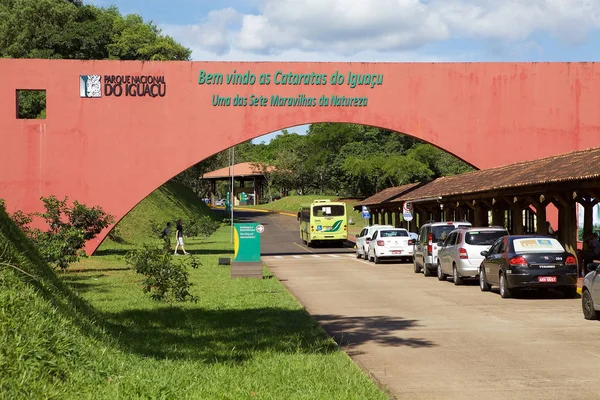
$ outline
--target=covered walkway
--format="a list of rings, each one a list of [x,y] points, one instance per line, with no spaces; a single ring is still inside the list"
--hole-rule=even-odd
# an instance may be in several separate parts
[[[373,200],[378,194],[360,203],[370,205],[372,217],[370,223],[391,223],[414,230],[429,220],[441,221],[466,220],[478,226],[500,225],[506,227],[511,234],[535,233],[555,235],[565,246],[568,251],[576,254],[578,238],[577,204],[581,204],[584,210],[583,237],[587,237],[593,230],[592,208],[600,201],[600,147],[550,157],[452,176],[442,177],[423,185],[418,185],[375,205]],[[401,221],[403,202],[412,202],[414,219],[411,227],[406,221]],[[547,221],[547,208],[551,204],[558,210],[557,226],[551,226]]]

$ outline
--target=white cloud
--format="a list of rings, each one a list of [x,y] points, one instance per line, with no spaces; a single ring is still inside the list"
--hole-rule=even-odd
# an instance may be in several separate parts
[[[570,43],[583,42],[589,32],[600,27],[600,1],[596,0],[263,0],[258,14],[242,14],[230,8],[210,12],[206,19],[194,25],[182,26],[163,26],[165,31],[194,50],[193,59],[256,60],[315,60],[342,61],[349,60],[408,61],[440,61],[437,57],[424,57],[420,51],[424,46],[458,38],[495,40],[503,42],[530,42],[534,33],[546,33]]]

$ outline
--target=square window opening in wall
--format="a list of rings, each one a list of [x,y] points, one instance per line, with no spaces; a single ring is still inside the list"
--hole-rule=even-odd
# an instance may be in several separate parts
[[[46,119],[46,90],[25,90],[17,89],[16,94],[16,105],[17,119]]]

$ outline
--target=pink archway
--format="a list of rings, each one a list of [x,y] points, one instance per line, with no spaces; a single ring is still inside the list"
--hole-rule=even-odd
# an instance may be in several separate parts
[[[431,143],[456,155],[480,169],[597,146],[600,141],[600,67],[594,63],[384,63],[150,62],[42,60],[22,60],[0,59],[0,74],[4,78],[0,90],[0,158],[4,161],[0,173],[0,197],[5,199],[8,210],[38,211],[40,196],[65,195],[91,205],[99,204],[119,219],[154,189],[181,171],[209,156],[237,144],[282,128],[317,122],[346,122],[377,126],[408,134]],[[43,120],[17,119],[16,92],[25,89],[47,90],[47,118]],[[240,72],[242,83],[254,76],[254,84],[227,84],[227,73]],[[368,80],[354,87],[348,84],[349,79],[368,76]],[[214,96],[230,100],[229,105],[213,105]],[[330,83],[336,71],[345,79],[340,85]],[[99,79],[101,97],[96,98],[94,79]],[[246,99],[246,105],[234,105],[236,96]],[[102,234],[88,249],[93,251],[103,238]],[[322,96],[329,101],[329,105],[322,105]]]

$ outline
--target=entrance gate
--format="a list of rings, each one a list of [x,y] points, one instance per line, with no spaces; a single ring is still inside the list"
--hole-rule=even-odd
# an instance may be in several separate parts
[[[0,73],[3,79],[0,91],[0,197],[4,198],[9,212],[20,209],[26,212],[39,210],[41,196],[65,196],[92,205],[99,205],[119,219],[153,190],[172,177],[201,160],[234,145],[283,128],[317,122],[343,122],[377,126],[412,136],[436,145],[478,168],[492,167],[596,146],[600,141],[600,65],[592,63],[278,63],[89,61],[0,59]],[[16,95],[20,90],[46,90],[46,120],[18,119]],[[92,252],[104,237],[106,231],[86,249]]]

